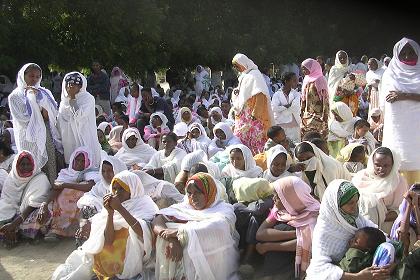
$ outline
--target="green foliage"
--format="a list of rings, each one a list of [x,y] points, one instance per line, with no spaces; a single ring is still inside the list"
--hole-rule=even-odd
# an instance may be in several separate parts
[[[230,67],[230,61],[236,52],[245,53],[261,67],[276,64],[301,61],[306,58],[321,55],[332,57],[338,49],[345,49],[352,55],[360,56],[364,53],[378,57],[384,52],[391,56],[393,44],[404,36],[408,36],[406,27],[417,26],[401,19],[389,21],[387,16],[371,6],[374,16],[368,16],[363,10],[369,10],[364,1],[348,4],[335,1],[291,0],[223,0],[219,1],[211,0],[190,1],[176,0],[126,0],[122,1],[108,0],[2,0],[0,8],[0,72],[14,77],[20,66],[29,61],[33,61],[46,68],[68,71],[88,68],[93,60],[101,62],[108,71],[115,65],[121,66],[131,77],[142,77],[147,70],[165,69],[175,66],[182,69],[194,67],[198,64],[208,65],[215,70]],[[416,29],[413,40],[420,32]],[[416,18],[407,16],[414,23]]]

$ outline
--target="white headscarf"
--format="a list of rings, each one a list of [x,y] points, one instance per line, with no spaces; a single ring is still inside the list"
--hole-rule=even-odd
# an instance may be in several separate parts
[[[187,135],[188,131],[188,126],[187,124],[183,122],[178,122],[174,127],[173,132],[179,137],[183,137]]]
[[[285,148],[281,145],[276,145],[268,150],[267,167],[263,174],[263,178],[267,179],[270,183],[271,183],[279,179],[285,177],[293,175],[291,173],[287,171],[289,169],[291,162],[290,158],[288,157],[288,153]],[[286,158],[286,168],[284,172],[277,177],[274,176],[271,172],[271,164],[274,159],[281,154],[285,154]]]
[[[226,120],[223,116],[223,113],[220,107],[214,107],[210,109],[209,114],[209,115],[211,119],[212,124],[215,125],[218,123],[223,122]],[[211,116],[213,112],[217,112],[221,117],[221,120],[218,122]]]
[[[99,175],[101,179],[94,185],[90,191],[85,193],[77,202],[77,206],[81,209],[84,206],[95,207],[99,213],[103,206],[103,197],[111,191],[111,187],[109,183],[106,182],[102,174],[102,170],[103,168],[104,162],[108,162],[112,165],[114,176],[119,173],[127,169],[126,165],[119,159],[113,156],[104,155],[100,167],[99,171]]]
[[[67,183],[79,183],[83,181],[94,180],[95,182],[99,180],[99,176],[98,172],[92,169],[93,165],[92,155],[87,147],[82,147],[77,148],[71,155],[68,168],[62,169],[59,173],[57,179],[58,182]],[[85,159],[85,165],[83,171],[77,171],[73,169],[74,161],[76,157],[81,154],[83,154]]]
[[[380,66],[380,62],[375,58],[370,58],[377,62],[378,67],[375,71],[371,70],[370,70],[366,73],[366,77],[367,85],[369,85],[375,83],[375,80],[381,80],[382,76],[384,72],[384,68],[381,68]]]
[[[262,167],[257,166],[252,154],[251,150],[246,146],[242,144],[239,144],[230,146],[227,150],[229,155],[233,149],[240,149],[242,153],[245,163],[245,170],[238,169],[233,166],[232,162],[225,166],[222,172],[222,176],[230,177],[234,179],[244,177],[252,178],[256,178],[260,176],[262,172]]]
[[[174,108],[179,106],[178,101],[179,103],[180,97],[181,93],[182,95],[182,90],[176,90],[173,94],[173,98],[172,96],[171,101],[172,103]]]
[[[192,132],[193,130],[198,128],[200,132],[200,136],[197,138],[195,140],[200,143],[201,146],[204,151],[207,152],[208,145],[209,145],[211,141],[208,137],[205,129],[202,124],[198,123],[193,123],[189,125],[189,132]]]
[[[114,155],[121,160],[126,164],[128,168],[135,164],[147,164],[151,158],[157,151],[149,145],[144,143],[139,132],[136,128],[129,128],[124,131],[122,138],[122,148]],[[126,139],[134,135],[137,140],[136,146],[131,150],[126,143]]]
[[[329,134],[328,140],[336,140],[336,137],[345,138],[351,136],[354,131],[354,124],[358,118],[353,117],[352,111],[345,103],[341,102],[334,102],[331,107],[331,112],[333,111],[337,113],[341,117],[343,121],[342,122],[338,122],[331,113],[331,115],[328,126],[330,131],[334,135]]]
[[[112,129],[113,128],[111,124],[107,122],[101,122],[98,126],[97,128],[103,132],[105,135],[105,131],[107,127],[110,127],[111,131]]]
[[[26,63],[19,71],[17,77],[17,88],[13,90],[9,97],[9,104],[12,117],[17,149],[19,151],[26,150],[32,153],[36,162],[41,166],[45,165],[48,159],[46,148],[46,128],[44,120],[41,113],[41,107],[45,109],[48,113],[49,119],[49,127],[57,149],[62,150],[60,138],[57,128],[57,117],[58,115],[57,104],[51,92],[47,89],[39,85],[42,79],[42,70],[41,76],[37,84],[32,87],[39,91],[39,94],[35,95],[25,82],[24,75],[27,68],[31,65],[36,65],[41,69],[36,63]]]
[[[129,232],[129,236],[127,240],[124,263],[124,267],[122,273],[117,275],[120,279],[128,279],[134,277],[143,271],[143,264],[150,259],[152,250],[152,232],[145,221],[151,221],[159,209],[149,196],[144,195],[144,190],[143,185],[139,177],[135,174],[125,170],[113,176],[125,183],[130,188],[130,198],[121,204],[139,223],[143,232],[142,241],[132,228],[118,211],[114,211],[113,222],[115,231],[124,228],[128,228]],[[92,226],[90,235],[88,240],[82,245],[81,249],[86,253],[90,255],[94,255],[99,253],[103,250],[105,240],[104,233],[106,227],[108,216],[108,212],[105,208],[92,218]]]
[[[168,121],[167,117],[162,113],[161,112],[157,112],[152,114],[151,113],[150,120],[150,126],[154,129],[152,124],[152,120],[154,116],[158,116],[161,120],[162,121],[161,128],[162,130],[168,127],[167,125]]]
[[[335,59],[335,63],[331,68],[328,75],[328,87],[330,103],[330,105],[335,95],[338,85],[342,78],[344,78],[346,74],[350,71],[349,68],[349,60],[348,56],[346,52],[342,50],[341,50],[336,53]],[[339,55],[340,51],[345,53],[347,57],[347,61],[345,64],[341,64],[341,63],[339,59]]]
[[[231,145],[240,144],[241,144],[241,142],[239,138],[235,136],[234,135],[232,130],[229,124],[221,122],[219,123],[218,123],[214,126],[213,130],[214,136],[217,129],[218,130],[219,129],[223,131],[226,137],[226,139],[221,142],[225,143],[226,147]],[[215,136],[215,140],[216,139],[218,138]]]
[[[142,103],[141,90],[144,88],[139,84],[138,83],[139,91],[139,97],[136,98],[131,95],[131,93],[128,95],[127,100],[127,105],[128,103],[127,109],[127,113],[129,117],[130,122],[132,122],[135,118],[137,111],[138,113]]]

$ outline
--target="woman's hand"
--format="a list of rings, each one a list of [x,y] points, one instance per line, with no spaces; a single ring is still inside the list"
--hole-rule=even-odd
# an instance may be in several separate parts
[[[357,279],[363,280],[367,280],[374,279],[373,276],[373,270],[376,268],[374,267],[368,267],[355,274],[357,275]]]
[[[42,203],[38,211],[37,218],[37,222],[42,225],[45,224],[48,218],[49,212],[48,208],[48,204],[46,203]]]
[[[118,196],[111,196],[109,204],[111,208],[117,211],[123,207],[120,200]]]
[[[160,237],[166,240],[169,240],[171,238],[177,238],[177,236],[178,230],[176,229],[166,229],[162,231],[159,234]]]
[[[112,195],[113,194],[106,194],[103,199],[103,204],[104,208],[108,211],[108,214],[113,215],[114,211],[115,210],[111,207],[110,203]]]
[[[181,261],[181,260],[183,256],[183,249],[178,239],[173,238],[169,243],[166,247],[166,251],[165,254],[167,258],[173,260],[171,261],[177,262]]]
[[[405,93],[404,93],[400,91],[390,91],[390,92],[386,97],[386,101],[392,103],[396,101],[400,101],[405,99]]]

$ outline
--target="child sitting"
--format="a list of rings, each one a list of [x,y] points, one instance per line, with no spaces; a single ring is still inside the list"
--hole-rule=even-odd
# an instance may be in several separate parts
[[[366,153],[365,146],[361,144],[357,143],[353,143],[346,145],[343,149],[342,148],[337,156],[337,160],[338,160],[343,163],[343,166],[351,173],[357,173],[357,172],[366,168]]]
[[[363,119],[358,119],[354,124],[354,131],[352,135],[347,138],[349,144],[350,143],[358,143],[364,145],[367,151],[367,153],[369,156],[376,147],[376,141],[373,136],[369,131],[370,129],[370,123]]]

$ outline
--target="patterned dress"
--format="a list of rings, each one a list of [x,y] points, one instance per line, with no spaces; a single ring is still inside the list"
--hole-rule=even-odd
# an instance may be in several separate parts
[[[328,139],[327,138],[328,132],[328,124],[329,104],[328,97],[322,100],[320,99],[315,86],[314,83],[309,83],[307,87],[305,88],[303,93],[306,97],[306,99],[302,99],[301,108],[302,123],[301,124],[301,135],[302,137],[307,133],[311,131],[316,131],[322,134],[324,140]]]

